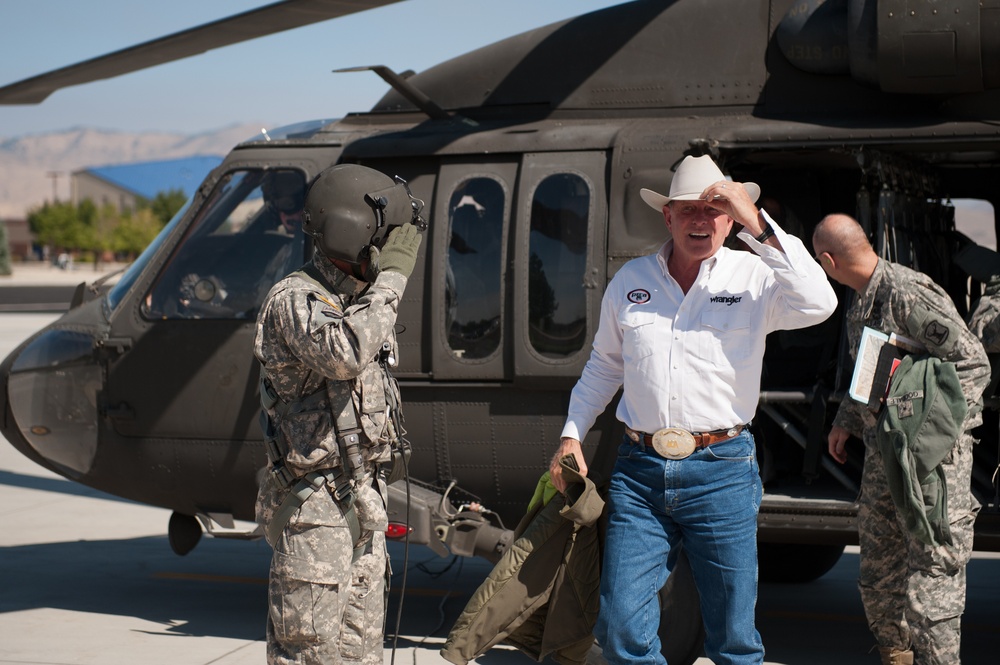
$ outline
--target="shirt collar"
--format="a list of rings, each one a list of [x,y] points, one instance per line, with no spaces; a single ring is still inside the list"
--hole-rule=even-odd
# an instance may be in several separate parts
[[[673,251],[673,241],[671,237],[660,248],[656,254],[656,258],[664,277],[669,277],[668,261]],[[716,253],[702,261],[702,267],[700,268],[699,275],[704,271],[711,271],[716,265],[719,259],[724,257],[725,253],[731,251],[726,247],[722,245]]]
[[[874,271],[863,291],[858,295],[858,306],[864,317],[869,315],[874,304],[881,285],[886,268],[886,263],[884,259],[879,258]]]
[[[345,273],[336,267],[327,257],[317,251],[313,258],[313,263],[332,287],[338,292],[356,296],[362,292],[368,283],[357,279],[352,276]]]

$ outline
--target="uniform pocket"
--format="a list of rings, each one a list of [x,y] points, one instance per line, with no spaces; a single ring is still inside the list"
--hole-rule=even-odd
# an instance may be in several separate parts
[[[367,415],[384,413],[387,407],[385,387],[385,376],[383,371],[377,363],[373,363],[365,369],[357,383],[361,395],[360,402],[360,409],[362,413]]]
[[[340,594],[346,593],[350,584],[353,547],[350,532],[337,506],[317,492],[318,503],[328,507],[325,511],[316,509],[305,515],[301,509],[296,513],[275,545],[271,566],[269,585],[269,610],[276,636],[283,643],[325,642],[336,644],[339,638],[338,617],[346,600]],[[318,521],[338,523],[343,526],[319,526],[312,523]]]
[[[269,611],[276,639],[285,646],[325,643],[335,644],[338,638],[337,623],[339,586],[335,585],[321,584],[290,578],[272,578],[269,585]]]
[[[384,536],[378,532],[372,542],[371,551],[362,556],[353,566],[348,599],[346,604],[340,637],[341,647],[340,651],[344,661],[381,661],[384,626],[384,599],[386,567],[385,545]]]
[[[334,466],[339,458],[339,452],[329,412],[325,411],[312,411],[301,413],[291,413],[281,419],[280,428],[281,435],[289,448],[286,457],[287,464],[294,471],[300,475],[312,470]]]

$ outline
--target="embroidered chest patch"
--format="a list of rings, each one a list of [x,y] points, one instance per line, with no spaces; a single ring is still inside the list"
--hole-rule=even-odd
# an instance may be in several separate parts
[[[648,302],[650,299],[650,293],[644,289],[637,289],[628,293],[626,297],[631,302],[637,304],[642,304]]]

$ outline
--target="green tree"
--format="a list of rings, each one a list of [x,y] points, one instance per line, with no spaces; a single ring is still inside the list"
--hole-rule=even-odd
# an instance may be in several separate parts
[[[37,241],[54,249],[80,249],[80,242],[85,233],[77,211],[77,207],[68,202],[47,203],[47,202],[40,207],[31,210],[28,215],[28,224]]]
[[[105,253],[114,249],[114,232],[121,222],[121,215],[116,207],[110,203],[106,203],[98,209],[89,199],[80,204],[81,219],[89,220],[87,226],[90,232],[89,247],[94,253],[94,269],[98,270]]]
[[[141,204],[137,207],[148,207],[161,222],[161,227],[167,224],[181,207],[187,202],[187,197],[182,190],[178,188],[174,188],[166,191],[162,191],[156,194],[152,201],[144,201],[145,205]]]
[[[121,213],[113,204],[106,204],[98,208],[89,198],[76,205],[66,202],[46,203],[28,213],[29,226],[38,242],[58,251],[63,250],[93,252],[96,270],[103,254],[110,250],[133,257],[143,251],[187,200],[181,189],[174,189],[158,193],[152,201],[140,199],[136,212]]]
[[[145,249],[162,229],[163,223],[149,208],[141,209],[130,215],[123,216],[115,227],[112,233],[111,248],[114,252],[127,255],[130,261]]]

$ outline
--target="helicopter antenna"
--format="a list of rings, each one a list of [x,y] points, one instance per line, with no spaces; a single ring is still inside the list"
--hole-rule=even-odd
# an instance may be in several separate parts
[[[457,119],[466,124],[477,126],[476,122],[463,116],[446,111],[410,82],[402,75],[398,74],[388,67],[381,65],[345,68],[333,70],[334,73],[342,73],[366,71],[372,71],[378,75],[399,93],[431,118],[437,120]]]

